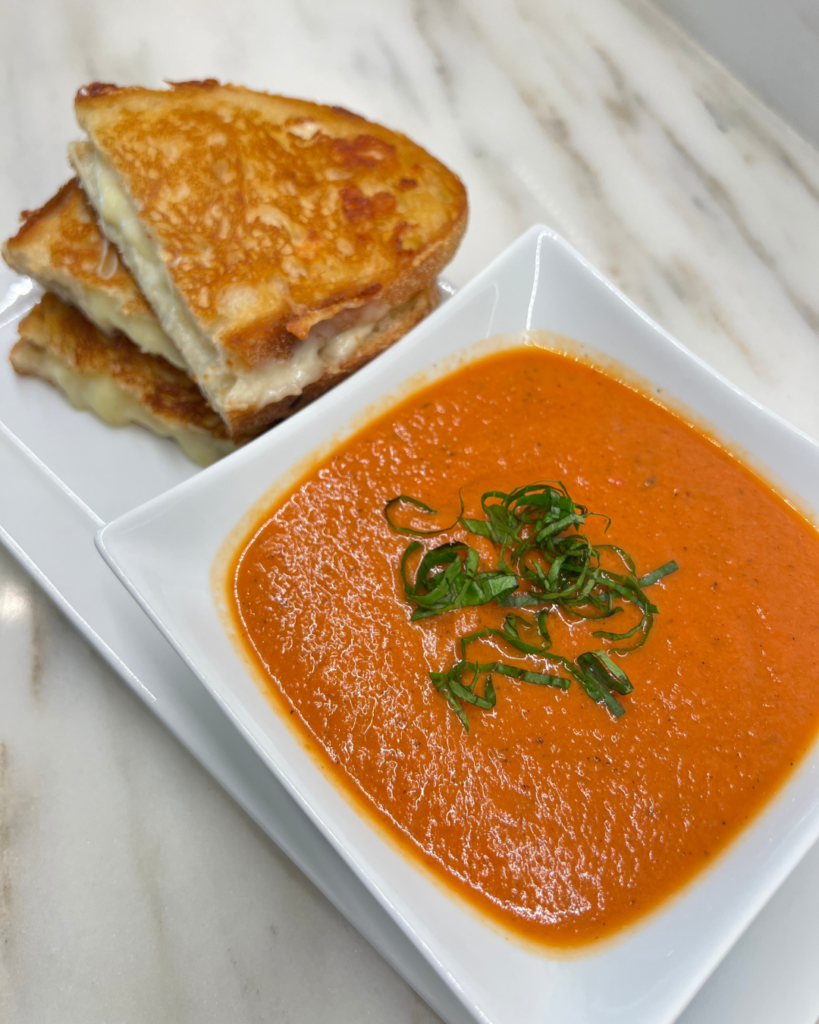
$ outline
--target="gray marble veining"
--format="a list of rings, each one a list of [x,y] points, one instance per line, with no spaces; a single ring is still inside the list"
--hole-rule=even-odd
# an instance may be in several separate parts
[[[393,1021],[430,1024],[437,1019],[190,758],[88,647],[4,551],[0,551],[0,684],[2,691],[0,738],[0,1019],[6,1024],[92,1024],[105,1021],[132,1024],[287,1021]]]

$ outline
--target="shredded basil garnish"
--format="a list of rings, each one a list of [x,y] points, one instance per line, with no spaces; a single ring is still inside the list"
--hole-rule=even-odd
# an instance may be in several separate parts
[[[463,497],[459,514],[451,526],[425,531],[395,523],[392,511],[406,504],[428,516],[438,512],[417,498],[401,494],[387,502],[383,513],[393,532],[431,538],[461,526],[469,533],[490,540],[498,549],[496,569],[479,572],[479,552],[462,541],[446,542],[424,552],[411,580],[410,563],[423,549],[421,542],[411,541],[400,560],[400,574],[407,600],[414,608],[411,621],[418,621],[456,609],[493,603],[503,607],[533,610],[534,620],[510,612],[499,629],[487,628],[460,638],[461,658],[448,672],[431,672],[431,681],[469,732],[464,703],[486,711],[497,705],[492,673],[530,683],[567,689],[574,678],[590,698],[619,718],[626,710],[613,694],[628,695],[634,688],[611,654],[625,655],[645,644],[658,610],[642,591],[679,568],[674,560],[638,578],[632,556],[616,545],[594,545],[581,529],[592,512],[572,499],[561,481],[548,481],[516,488],[510,492],[488,491],[480,497],[484,519],[464,517]],[[546,618],[555,607],[576,618],[607,619],[623,611],[622,603],[632,603],[642,614],[636,626],[622,632],[598,630],[591,635],[613,643],[607,650],[586,651],[573,661],[552,652]],[[568,676],[530,671],[500,662],[482,663],[467,661],[466,648],[472,641],[495,636],[517,651],[561,667]],[[602,551],[612,552],[623,566],[622,573],[602,568]],[[476,690],[481,677],[484,681],[482,697]]]
[[[513,573],[497,571],[478,573],[479,556],[476,550],[463,543],[445,543],[425,553],[418,567],[414,584],[409,581],[406,570],[408,559],[423,547],[417,540],[409,544],[401,560],[401,575],[407,599],[417,606],[412,616],[412,622],[454,609],[485,604],[494,599],[503,597],[517,589],[519,580]]]
[[[395,523],[390,517],[392,509],[404,504],[408,504],[428,515],[436,515],[437,511],[419,500],[407,495],[398,495],[385,504],[384,514],[390,527],[393,531],[401,534],[419,536],[432,536],[442,534],[453,528],[459,522],[463,512],[463,502],[462,497],[460,512],[454,523],[447,527],[431,530],[420,530]]]

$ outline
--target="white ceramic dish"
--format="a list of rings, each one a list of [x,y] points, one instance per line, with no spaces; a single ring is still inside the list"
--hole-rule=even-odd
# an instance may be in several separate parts
[[[381,402],[410,378],[490,335],[539,327],[566,335],[627,366],[740,445],[814,511],[819,511],[819,446],[739,392],[657,327],[558,237],[546,229],[534,228],[402,342],[295,418],[239,453],[106,526],[96,538],[102,554],[307,814],[471,1012],[491,1024],[659,1024],[672,1021],[756,913],[819,834],[819,753],[815,750],[774,803],[710,871],[641,928],[594,955],[570,960],[553,959],[511,943],[464,909],[384,841],[356,813],[316,766],[258,689],[224,631],[211,595],[210,569],[225,538],[257,500],[319,447],[344,434],[367,407]]]
[[[39,290],[0,264],[0,541],[20,562],[79,631],[130,688],[309,879],[448,1024],[470,1024],[472,1017],[306,816],[98,556],[93,538],[106,517],[113,517],[199,472],[172,443],[135,426],[112,430],[90,414],[76,411],[55,389],[38,380],[16,376],[6,356],[17,336],[17,323],[39,297]],[[2,737],[13,744],[14,735]]]

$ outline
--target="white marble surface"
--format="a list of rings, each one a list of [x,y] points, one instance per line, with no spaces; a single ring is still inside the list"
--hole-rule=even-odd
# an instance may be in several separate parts
[[[819,107],[815,101],[819,84],[819,4],[814,0],[652,0],[769,104],[815,145],[819,144]]]
[[[460,171],[470,191],[473,218],[450,277],[462,284],[529,224],[542,220],[554,226],[680,339],[760,400],[819,438],[819,154],[638,0],[468,0],[305,2],[133,0],[3,0],[0,99],[0,232],[11,233],[19,209],[41,203],[67,175],[64,146],[76,134],[70,106],[74,90],[91,79],[145,83],[208,76],[341,103],[408,132]],[[97,658],[5,554],[0,553],[0,1021],[11,1024],[251,1021],[422,1024],[437,1018],[282,857]],[[819,1009],[819,854],[813,851],[682,1017],[685,1024],[815,1024]]]

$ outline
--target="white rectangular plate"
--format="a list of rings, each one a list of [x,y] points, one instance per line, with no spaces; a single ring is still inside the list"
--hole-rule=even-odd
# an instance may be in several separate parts
[[[76,411],[57,390],[38,380],[21,378],[13,372],[6,356],[17,336],[17,323],[40,295],[27,279],[16,276],[0,262],[0,541],[20,561],[78,629],[152,711],[371,944],[449,1024],[469,1024],[474,1020],[301,810],[225,716],[214,700],[113,576],[94,548],[94,535],[106,519],[119,514],[199,472],[172,443],[135,426],[111,430],[90,414]]]
[[[276,480],[286,476],[316,449],[345,433],[366,408],[385,399],[409,379],[490,335],[538,328],[563,334],[627,366],[740,445],[760,464],[775,468],[778,479],[816,513],[819,509],[819,445],[748,399],[657,327],[556,235],[544,228],[533,228],[460,293],[391,350],[296,417],[228,459],[107,525],[97,537],[101,552],[272,771],[348,865],[475,1017],[497,1024],[661,1024],[672,1021],[734,941],[819,834],[819,755],[815,750],[780,795],[716,866],[640,929],[594,955],[568,960],[551,959],[508,941],[459,905],[370,828],[322,773],[258,689],[224,631],[211,596],[210,569],[227,535]]]

